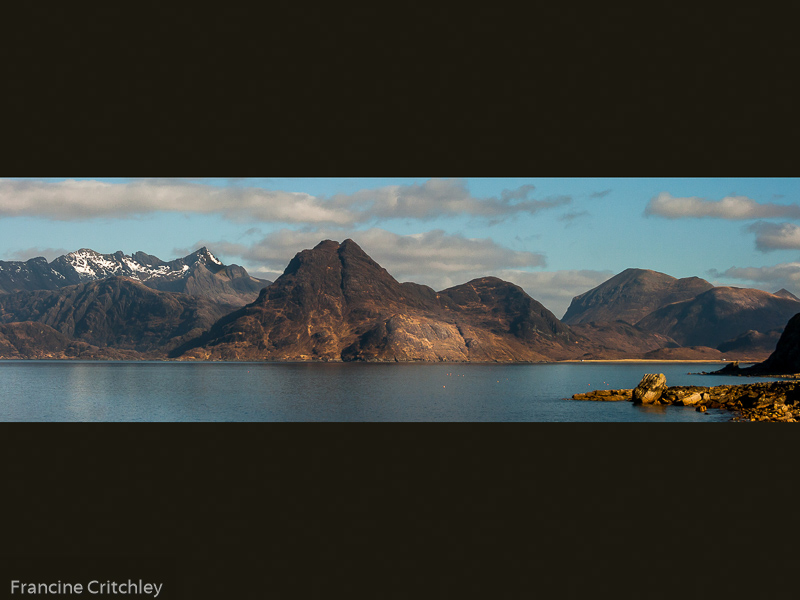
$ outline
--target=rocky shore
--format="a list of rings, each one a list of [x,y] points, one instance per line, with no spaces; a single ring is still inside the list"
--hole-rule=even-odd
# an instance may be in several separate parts
[[[572,395],[572,400],[607,401],[630,401],[641,404],[660,405],[693,406],[702,413],[709,409],[724,409],[732,411],[732,421],[772,421],[795,422],[800,418],[800,381],[782,381],[735,385],[724,385],[708,387],[698,386],[666,386],[666,377],[662,374],[646,374],[635,389],[600,390]]]

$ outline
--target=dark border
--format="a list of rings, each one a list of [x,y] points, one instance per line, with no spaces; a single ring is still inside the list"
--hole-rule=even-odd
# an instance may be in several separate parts
[[[181,597],[390,598],[458,596],[519,597],[773,597],[782,595],[798,531],[792,511],[794,429],[778,425],[450,425],[372,424],[320,425],[1,424],[5,518],[2,551],[6,563],[30,559],[33,569],[102,555],[107,569],[134,560],[172,570]],[[644,36],[599,20],[604,40],[623,40],[610,51],[572,16],[557,22],[493,14],[474,33],[451,47],[458,26],[412,55],[412,64],[364,57],[382,47],[413,48],[413,36],[391,33],[336,53],[328,37],[325,52],[270,53],[291,40],[275,35],[288,21],[272,21],[257,40],[270,39],[269,52],[253,41],[251,60],[205,60],[215,53],[184,51],[180,63],[168,62],[145,48],[107,66],[97,45],[67,46],[31,64],[15,53],[5,72],[3,169],[9,176],[290,176],[425,175],[448,176],[789,176],[796,173],[795,152],[786,152],[796,120],[780,61],[742,62],[743,51],[706,62],[664,51],[687,36]]]

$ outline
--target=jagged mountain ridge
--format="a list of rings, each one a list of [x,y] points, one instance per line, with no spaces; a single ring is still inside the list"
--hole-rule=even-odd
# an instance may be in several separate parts
[[[119,251],[112,254],[102,254],[86,248],[60,256],[48,264],[45,258],[39,257],[24,261],[0,261],[0,293],[12,293],[22,291],[53,290],[89,281],[95,281],[115,276],[122,276],[139,281],[151,288],[159,290],[185,293],[190,295],[207,297],[232,307],[247,304],[257,298],[260,290],[272,282],[251,277],[244,268],[237,265],[224,265],[204,246],[185,257],[166,262],[143,252],[137,252],[130,256]]]

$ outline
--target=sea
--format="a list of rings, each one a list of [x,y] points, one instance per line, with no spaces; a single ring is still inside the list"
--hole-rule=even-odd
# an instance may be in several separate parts
[[[692,422],[701,423],[730,421],[731,412],[711,409],[703,414],[690,407],[663,406],[647,407],[625,402],[574,401],[571,395],[598,389],[634,388],[645,373],[665,373],[668,385],[713,385],[749,383],[773,379],[699,375],[722,368],[720,363],[588,362],[520,364],[284,363],[131,361],[0,361],[0,421],[5,422]]]

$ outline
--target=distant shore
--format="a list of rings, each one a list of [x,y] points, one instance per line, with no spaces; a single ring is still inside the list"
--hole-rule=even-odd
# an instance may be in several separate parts
[[[727,363],[738,362],[733,360],[723,359],[582,359],[568,359],[554,362],[569,363],[579,363],[583,362],[588,363],[647,363],[651,364],[658,363]],[[756,361],[738,361],[745,364],[755,364]]]
[[[617,359],[572,359],[541,361],[421,361],[417,360],[401,361],[384,360],[376,361],[351,361],[310,359],[306,360],[299,359],[287,360],[233,360],[211,359],[193,359],[154,357],[142,358],[92,358],[70,357],[39,357],[35,358],[7,357],[0,356],[0,361],[34,361],[95,362],[160,362],[191,363],[195,362],[232,363],[292,363],[305,364],[328,363],[348,364],[365,363],[398,364],[542,364],[579,363],[632,363],[653,364],[676,363],[712,363],[727,364],[737,362],[741,364],[755,364],[759,361],[738,361],[726,359],[641,359],[637,358]]]

